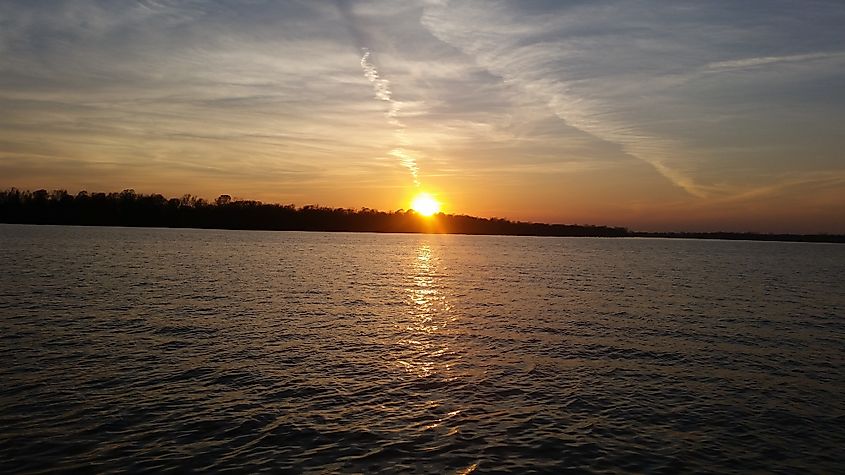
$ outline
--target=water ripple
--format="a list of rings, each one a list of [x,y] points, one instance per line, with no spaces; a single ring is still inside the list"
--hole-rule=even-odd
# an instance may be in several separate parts
[[[845,246],[772,243],[296,233],[12,226],[0,225],[0,262],[7,278],[0,281],[0,466],[3,473],[204,471],[485,473],[492,472],[783,472],[843,472],[845,365],[845,288]]]

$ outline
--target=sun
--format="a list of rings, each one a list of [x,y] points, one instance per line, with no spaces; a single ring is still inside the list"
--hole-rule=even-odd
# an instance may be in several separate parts
[[[411,209],[424,216],[431,216],[439,212],[441,208],[441,204],[431,195],[425,192],[421,192],[415,196],[411,204]]]

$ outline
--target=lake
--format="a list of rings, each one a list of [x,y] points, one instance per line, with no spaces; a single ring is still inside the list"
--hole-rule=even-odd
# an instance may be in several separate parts
[[[58,471],[415,472],[451,473],[530,472],[782,472],[844,473],[845,469],[845,245],[731,241],[321,233],[0,225],[0,471],[7,474]]]

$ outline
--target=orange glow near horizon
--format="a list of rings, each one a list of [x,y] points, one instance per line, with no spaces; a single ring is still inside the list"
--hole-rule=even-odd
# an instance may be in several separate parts
[[[421,192],[415,196],[411,204],[411,209],[424,216],[431,216],[441,211],[441,203],[435,199],[432,195],[426,192]]]

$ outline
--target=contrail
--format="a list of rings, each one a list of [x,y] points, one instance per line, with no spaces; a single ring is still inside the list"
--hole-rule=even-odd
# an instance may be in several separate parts
[[[416,152],[405,147],[411,144],[405,133],[405,126],[399,119],[401,108],[399,102],[393,100],[389,81],[379,75],[378,70],[369,60],[371,53],[367,48],[362,48],[364,53],[360,61],[364,76],[371,82],[376,99],[388,103],[388,110],[385,114],[389,124],[394,127],[394,135],[399,143],[399,146],[391,150],[388,154],[398,159],[402,165],[410,171],[415,185],[420,187],[419,170],[416,160]]]

